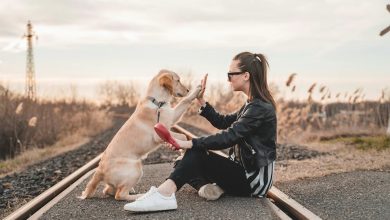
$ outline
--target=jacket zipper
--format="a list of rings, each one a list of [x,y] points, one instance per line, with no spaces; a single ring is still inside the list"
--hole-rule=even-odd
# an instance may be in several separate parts
[[[252,155],[254,155],[256,153],[252,147],[253,146],[251,146],[244,140],[243,140],[246,146],[250,146],[248,147],[251,151]],[[247,169],[245,166],[245,165],[244,161],[242,157],[242,152],[240,147],[239,151],[240,149],[240,155],[241,163],[243,166],[246,171]]]
[[[241,163],[245,170],[247,170],[247,169],[244,162],[242,156],[242,152],[240,148],[240,155]]]
[[[245,140],[243,140],[246,146],[248,146],[248,147],[251,151],[252,155],[254,155],[256,153],[252,146],[248,144]]]

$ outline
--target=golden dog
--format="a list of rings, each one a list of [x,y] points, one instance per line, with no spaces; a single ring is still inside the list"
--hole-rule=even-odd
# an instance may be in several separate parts
[[[83,199],[91,197],[96,190],[98,184],[102,181],[106,184],[103,193],[106,195],[114,195],[116,200],[135,200],[137,195],[130,195],[129,192],[139,181],[143,175],[142,164],[141,160],[147,157],[147,154],[157,149],[163,142],[155,132],[153,128],[159,117],[159,121],[169,128],[178,121],[194,99],[195,99],[201,90],[201,86],[198,86],[190,92],[186,87],[181,84],[179,76],[174,72],[167,70],[161,70],[151,81],[147,90],[146,97],[140,100],[134,112],[114,137],[107,147],[103,154],[100,162],[92,178],[87,185],[85,190],[79,198]],[[170,102],[173,97],[185,97],[173,108],[171,107]],[[170,131],[172,136],[182,140],[187,140],[184,135]]]

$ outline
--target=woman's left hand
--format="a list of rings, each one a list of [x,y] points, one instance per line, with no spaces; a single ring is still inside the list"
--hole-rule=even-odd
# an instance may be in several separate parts
[[[187,141],[183,141],[175,138],[173,139],[177,142],[181,149],[188,149],[192,148],[192,142],[191,140]],[[165,142],[164,141],[164,146],[167,147],[172,150],[176,150],[176,149],[172,144]]]

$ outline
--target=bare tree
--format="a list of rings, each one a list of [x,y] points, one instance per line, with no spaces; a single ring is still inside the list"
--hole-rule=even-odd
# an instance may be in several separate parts
[[[107,81],[105,82],[99,86],[99,94],[103,97],[104,103],[104,104],[109,105],[117,105],[115,104],[123,105],[127,105],[131,106],[136,104],[138,101],[140,95],[138,92],[138,87],[135,83],[131,81],[128,83],[121,83],[117,81]]]
[[[108,105],[112,105],[114,100],[115,94],[115,81],[105,81],[105,82],[100,85],[99,84],[98,92],[99,94],[103,99],[104,104]]]
[[[72,83],[72,85],[71,83],[69,88],[70,92],[70,99],[72,100],[69,100],[73,103],[75,103],[77,100],[78,93],[78,89],[77,85]]]
[[[136,85],[132,82],[128,83],[130,84],[125,84],[117,83],[115,90],[115,95],[120,105],[124,105],[128,104],[130,106],[134,105],[137,103],[139,95]]]

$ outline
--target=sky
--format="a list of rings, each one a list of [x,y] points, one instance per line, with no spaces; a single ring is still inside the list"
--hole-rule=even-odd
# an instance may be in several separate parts
[[[386,9],[387,0],[316,0],[251,0],[181,1],[83,0],[52,1],[48,0],[1,0],[0,9],[0,82],[7,85],[15,91],[23,92],[26,70],[26,42],[22,37],[26,30],[27,21],[31,20],[38,40],[34,42],[34,58],[38,95],[47,97],[68,94],[70,85],[77,86],[79,95],[88,98],[96,98],[97,86],[107,80],[115,80],[125,83],[132,81],[144,87],[160,69],[166,68],[182,74],[192,73],[195,84],[205,73],[209,73],[210,84],[221,83],[227,86],[226,74],[231,60],[238,52],[247,51],[266,54],[270,64],[269,81],[277,85],[283,96],[296,99],[307,97],[307,91],[312,83],[325,86],[334,94],[349,92],[361,88],[367,99],[378,99],[382,89],[390,87],[390,33],[380,38],[379,32],[390,24],[390,14]],[[294,83],[297,89],[293,94],[287,90],[285,83],[290,73],[297,73]]]

